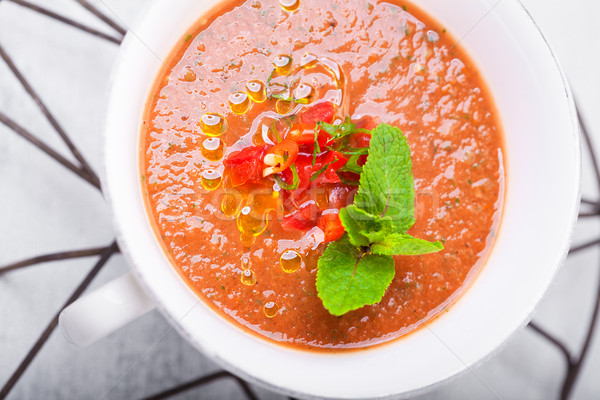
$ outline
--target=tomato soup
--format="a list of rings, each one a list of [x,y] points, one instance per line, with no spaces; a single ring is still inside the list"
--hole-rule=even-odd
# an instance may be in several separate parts
[[[167,59],[147,106],[142,135],[142,184],[147,197],[148,213],[166,253],[183,278],[204,302],[241,328],[282,344],[304,349],[338,351],[367,347],[389,341],[411,332],[446,310],[465,289],[484,263],[499,225],[504,189],[501,128],[490,93],[476,67],[452,35],[413,4],[390,1],[250,0],[225,2],[196,24]],[[335,218],[339,209],[353,203],[357,176],[348,165],[351,154],[328,151],[331,138],[314,126],[317,121],[337,126],[350,122],[358,131],[349,138],[352,150],[369,147],[369,131],[381,122],[402,129],[410,147],[415,193],[415,222],[408,234],[444,245],[443,251],[415,256],[394,256],[395,276],[381,301],[337,316],[328,313],[316,291],[317,262],[328,243],[345,233]],[[278,144],[292,140],[296,144],[277,153]],[[292,151],[296,174],[286,165]]]

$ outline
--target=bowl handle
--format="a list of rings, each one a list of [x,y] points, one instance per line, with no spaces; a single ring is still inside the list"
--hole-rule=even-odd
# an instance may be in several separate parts
[[[59,325],[66,340],[78,347],[85,347],[106,336],[149,311],[155,307],[155,303],[140,286],[137,281],[131,273],[127,273],[77,300],[62,311],[59,318]]]

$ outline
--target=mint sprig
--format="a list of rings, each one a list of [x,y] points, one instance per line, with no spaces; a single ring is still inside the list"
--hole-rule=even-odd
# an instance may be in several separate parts
[[[404,135],[401,130],[386,124],[380,124],[371,133],[368,160],[362,168],[358,190],[354,198],[354,204],[340,210],[340,218],[346,233],[340,240],[330,243],[319,260],[316,283],[318,294],[327,310],[334,315],[341,315],[364,306],[375,304],[381,300],[395,273],[394,255],[415,255],[431,253],[443,249],[442,244],[412,237],[406,233],[415,222],[414,209],[415,192],[410,149]]]

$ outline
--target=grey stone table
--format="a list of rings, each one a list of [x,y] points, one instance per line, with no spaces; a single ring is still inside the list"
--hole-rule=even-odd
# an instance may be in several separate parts
[[[0,268],[35,256],[79,249],[88,249],[77,258],[39,264],[0,274],[0,384],[11,383],[3,389],[9,399],[118,399],[144,398],[178,387],[182,390],[170,398],[191,399],[281,399],[280,395],[247,384],[220,372],[220,368],[197,352],[171,328],[159,313],[152,312],[90,348],[79,350],[69,345],[58,332],[47,329],[48,340],[39,349],[30,350],[66,301],[90,272],[99,272],[91,282],[92,289],[128,270],[122,256],[112,253],[113,232],[101,192],[64,167],[76,168],[88,181],[96,182],[92,174],[81,171],[79,162],[52,126],[56,120],[94,171],[101,171],[101,131],[109,74],[121,36],[118,27],[128,28],[145,1],[141,0],[27,0],[0,0],[0,55],[9,57],[54,118],[45,117],[5,60],[0,60]],[[458,379],[418,399],[558,399],[568,367],[562,349],[531,326],[516,335],[499,354]],[[600,40],[600,3],[596,0],[523,0],[555,49],[571,81],[593,143],[600,146]],[[599,246],[591,246],[572,253],[534,317],[535,325],[559,339],[577,361],[587,334],[599,284]],[[584,151],[584,197],[587,201],[576,230],[574,248],[595,241],[600,233],[595,202],[600,200],[598,183],[589,153]],[[585,358],[570,394],[573,399],[600,399],[600,333],[590,338]],[[30,132],[62,156],[63,166],[24,139]],[[102,14],[117,22],[117,30],[101,18]],[[107,256],[106,265],[98,264],[101,254]],[[70,20],[91,32],[69,25]]]

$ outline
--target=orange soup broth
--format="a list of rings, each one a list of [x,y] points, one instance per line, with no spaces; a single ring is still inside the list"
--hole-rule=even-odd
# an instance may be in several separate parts
[[[447,309],[466,289],[487,258],[500,222],[504,190],[501,128],[490,93],[473,62],[445,29],[412,4],[389,1],[337,1],[301,0],[298,11],[286,12],[276,0],[229,1],[216,7],[182,39],[164,65],[148,104],[142,132],[142,181],[150,217],[160,241],[178,272],[205,303],[245,330],[292,347],[320,351],[343,351],[381,344],[410,333]],[[240,115],[233,112],[229,103],[230,94],[247,91],[246,82],[256,80],[266,83],[273,70],[277,55],[292,57],[291,75],[275,73],[271,82],[304,81],[313,88],[311,103],[327,100],[339,102],[336,115],[360,121],[366,117],[401,128],[411,148],[416,196],[416,222],[408,234],[444,244],[444,250],[434,254],[395,257],[396,275],[381,302],[336,317],[329,314],[318,297],[315,285],[317,262],[325,247],[317,231],[283,230],[280,221],[288,210],[281,193],[272,193],[273,181],[226,190],[227,176],[223,162],[230,153],[271,140],[273,133],[262,134],[262,128],[281,120],[276,99],[250,103],[249,109]],[[215,139],[202,131],[202,116],[215,112],[226,120],[226,131]],[[249,205],[255,230],[265,230],[248,240],[241,235],[240,208]],[[282,268],[280,256],[291,249],[302,257],[300,268],[290,273]],[[319,203],[331,201],[332,185],[325,185],[312,196]],[[309,53],[321,61],[302,69],[299,64],[310,61]],[[296,104],[290,113],[297,113],[310,105]],[[235,204],[224,211],[222,201],[233,199]]]

